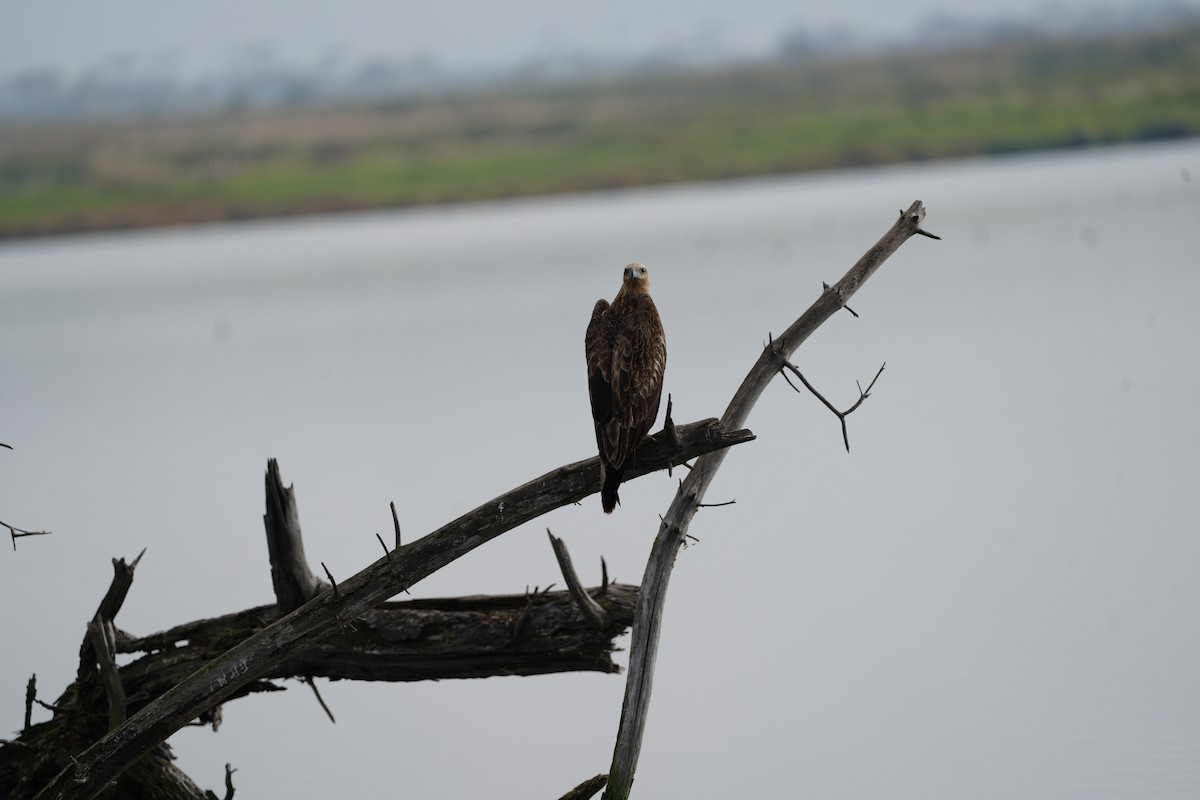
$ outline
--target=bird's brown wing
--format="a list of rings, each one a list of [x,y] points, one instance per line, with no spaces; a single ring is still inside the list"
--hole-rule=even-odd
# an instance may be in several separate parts
[[[656,308],[649,295],[642,295],[633,312],[630,328],[636,332],[631,363],[632,379],[624,403],[628,410],[628,424],[630,432],[630,443],[627,455],[631,455],[654,424],[659,410],[666,359],[665,334]]]
[[[665,340],[656,308],[648,296],[642,296],[625,311],[624,318],[611,321],[616,330],[608,373],[608,382],[611,392],[611,409],[605,425],[598,424],[597,438],[601,451],[609,462],[620,467],[625,464],[653,424],[659,408],[665,360]]]
[[[611,381],[612,350],[608,342],[605,314],[609,308],[609,303],[603,299],[596,301],[585,336],[585,352],[588,375],[589,395],[594,423],[596,427],[597,443],[600,452],[604,454],[605,450],[601,432],[612,416],[613,404]]]

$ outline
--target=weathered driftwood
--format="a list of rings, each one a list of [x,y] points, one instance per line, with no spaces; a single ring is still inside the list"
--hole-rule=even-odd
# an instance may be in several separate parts
[[[599,632],[582,616],[571,595],[565,591],[538,594],[427,599],[388,603],[364,613],[349,627],[273,668],[226,699],[274,688],[269,681],[288,678],[323,677],[335,680],[407,681],[545,674],[568,671],[618,672],[618,667],[611,659],[613,641],[631,622],[637,587],[611,584],[601,595],[599,588],[589,591],[600,596],[612,624]],[[117,650],[127,653],[146,653],[120,670],[131,711],[136,711],[234,645],[259,632],[285,616],[273,605],[184,625],[140,639],[122,637]],[[523,618],[520,637],[514,635],[518,620]]]
[[[386,554],[383,558],[234,646],[145,705],[114,730],[77,755],[36,796],[55,800],[96,797],[110,781],[182,726],[268,676],[277,674],[306,652],[352,626],[358,627],[378,605],[459,557],[499,535],[560,506],[579,501],[598,490],[600,468],[596,457],[556,469],[483,505],[425,537]],[[627,480],[681,463],[711,451],[754,439],[750,431],[728,431],[715,419],[676,427],[673,436],[649,439],[638,451],[636,467],[627,474]],[[520,614],[513,625],[517,644],[537,626],[533,612]]]
[[[679,488],[661,524],[642,581],[633,631],[625,696],[605,796],[606,800],[626,800],[632,786],[649,705],[662,615],[671,571],[687,530],[727,452],[719,450],[699,458]],[[826,320],[845,306],[848,300],[893,252],[910,237],[916,234],[935,237],[920,229],[926,211],[918,200],[901,213],[899,219],[835,286],[827,288],[814,304],[779,337],[772,338],[736,392],[721,420],[724,427],[732,430],[744,425],[755,402],[771,380],[785,368],[792,353]]]
[[[426,599],[386,604],[363,615],[353,626],[280,666],[277,671],[247,685],[226,701],[254,692],[279,690],[273,679],[323,677],[337,679],[393,681],[543,674],[566,671],[618,671],[611,658],[613,642],[631,623],[637,588],[625,585],[610,585],[587,590],[601,598],[611,626],[600,632],[581,614],[572,596],[566,591],[519,595]],[[54,722],[26,728],[17,742],[0,747],[0,789],[5,797],[28,798],[42,785],[21,780],[40,773],[43,783],[68,763],[67,753],[82,749],[112,727],[231,646],[284,617],[276,606],[266,606],[216,618],[189,623],[139,639],[113,629],[112,619],[98,615],[88,626],[88,644],[94,648],[109,716],[103,716],[98,696],[88,705],[84,696],[101,694],[87,682],[74,684],[56,704]],[[169,762],[169,749],[163,747],[157,756],[149,755],[115,781],[122,797],[152,796],[185,799],[204,795],[189,782],[184,783]],[[108,597],[123,597],[133,573],[122,560],[113,560],[116,574]],[[117,670],[112,659],[113,652],[146,654]],[[216,727],[220,719],[219,707],[200,714],[199,719]],[[115,615],[115,600],[100,605]]]

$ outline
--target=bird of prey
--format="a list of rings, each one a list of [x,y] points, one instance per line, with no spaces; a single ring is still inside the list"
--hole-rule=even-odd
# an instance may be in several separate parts
[[[648,269],[640,263],[630,263],[624,270],[622,286],[611,304],[602,298],[596,302],[585,336],[585,345],[590,401],[601,468],[601,499],[604,512],[611,513],[619,502],[618,489],[625,469],[632,464],[635,451],[655,421],[659,409],[666,359],[665,335],[658,312],[650,296]]]

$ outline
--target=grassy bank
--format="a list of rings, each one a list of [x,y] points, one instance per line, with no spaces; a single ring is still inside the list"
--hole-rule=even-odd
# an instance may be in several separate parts
[[[486,94],[351,109],[310,110],[214,118],[32,129],[0,128],[0,237],[480,199],[1200,135],[1200,28],[1134,36],[995,44],[955,52],[915,53],[823,64],[785,63],[550,90],[497,89]]]

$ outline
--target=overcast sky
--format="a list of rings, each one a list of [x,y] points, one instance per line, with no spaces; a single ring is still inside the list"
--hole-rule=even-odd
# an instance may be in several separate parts
[[[0,78],[33,68],[57,68],[74,75],[120,53],[136,54],[141,64],[187,77],[225,67],[239,49],[252,42],[270,42],[273,53],[286,62],[308,65],[337,52],[347,57],[431,55],[445,67],[511,63],[543,53],[582,51],[642,55],[653,49],[687,42],[737,53],[768,52],[788,31],[845,29],[862,36],[900,36],[912,32],[918,23],[949,11],[960,16],[1049,19],[1082,13],[1117,14],[1135,5],[1128,0],[971,0],[955,3],[944,0],[912,0],[900,6],[890,0],[847,0],[799,5],[789,0],[744,0],[736,4],[689,0],[669,0],[652,5],[628,0],[613,0],[602,6],[546,0],[511,0],[505,3],[454,2],[399,4],[382,0],[345,0],[337,4],[268,0],[251,3],[216,0],[195,4],[165,3],[154,0],[114,0],[102,3],[82,3],[63,0],[0,0]],[[1200,8],[1200,0],[1183,0],[1178,4]]]

